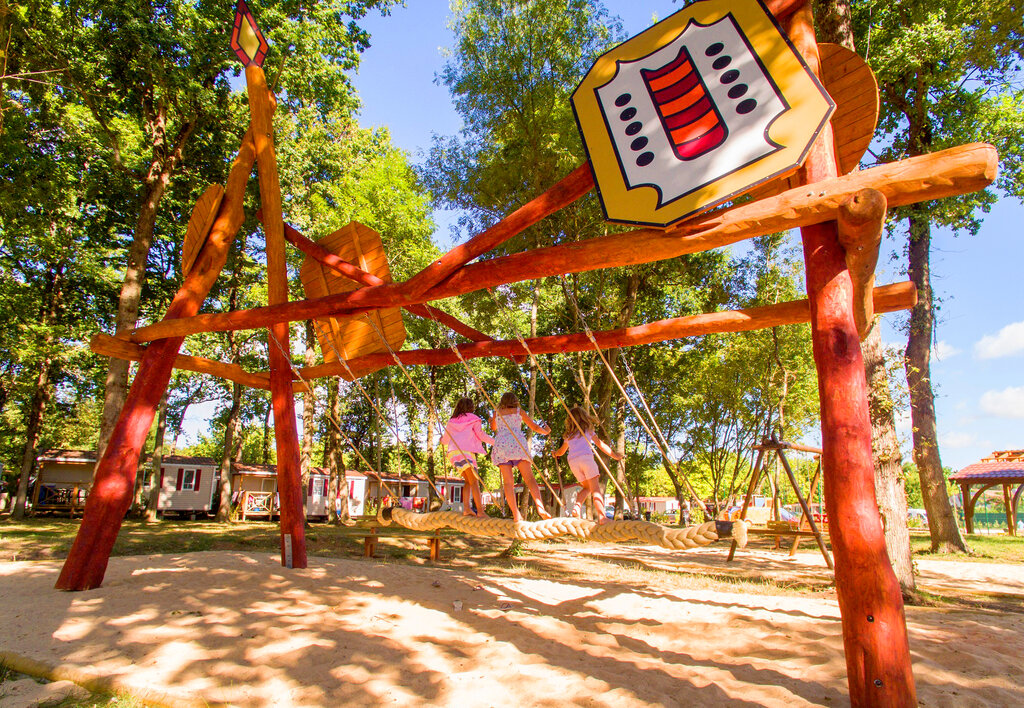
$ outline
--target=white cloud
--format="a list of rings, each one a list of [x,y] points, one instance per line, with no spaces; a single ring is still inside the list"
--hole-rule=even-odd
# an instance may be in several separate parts
[[[983,394],[980,400],[980,407],[986,413],[993,416],[1004,418],[1024,418],[1024,387],[1012,387],[997,391],[988,391]]]
[[[975,356],[980,359],[990,359],[1004,357],[1024,353],[1024,321],[1005,326],[995,335],[986,335],[974,345]]]
[[[962,350],[956,348],[944,340],[937,341],[933,348],[933,353],[937,361],[944,361],[962,352]]]
[[[974,434],[963,432],[940,433],[940,446],[944,448],[950,448],[959,449],[972,447],[978,444],[978,440]]]

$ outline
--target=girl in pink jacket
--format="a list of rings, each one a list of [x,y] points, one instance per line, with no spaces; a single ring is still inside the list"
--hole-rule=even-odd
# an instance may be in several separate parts
[[[467,490],[471,496],[463,495],[464,515],[473,515],[470,509],[469,497],[476,506],[476,516],[485,517],[481,495],[480,483],[477,471],[477,454],[485,452],[482,443],[493,444],[493,439],[483,432],[481,419],[473,413],[475,406],[472,398],[462,397],[457,402],[440,442],[447,447],[449,459],[455,469],[462,472]]]

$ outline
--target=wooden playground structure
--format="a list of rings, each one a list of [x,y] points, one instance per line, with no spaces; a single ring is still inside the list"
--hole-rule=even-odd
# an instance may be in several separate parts
[[[294,396],[312,378],[337,375],[352,380],[388,365],[449,365],[477,357],[525,357],[543,353],[626,347],[717,332],[735,332],[810,321],[821,403],[822,464],[851,698],[854,705],[915,705],[915,693],[900,589],[888,561],[874,493],[874,473],[865,376],[859,344],[875,314],[913,307],[916,295],[911,282],[874,287],[874,267],[887,208],[980,190],[995,180],[998,158],[992,145],[972,144],[857,172],[856,166],[874,132],[879,96],[865,64],[851,52],[816,43],[810,3],[799,0],[770,0],[764,5],[811,71],[821,78],[836,104],[830,124],[826,117],[798,166],[714,199],[714,207],[746,192],[752,199],[708,212],[706,208],[664,226],[647,226],[580,242],[535,249],[476,263],[470,262],[596,188],[594,173],[589,162],[492,227],[457,246],[405,282],[393,283],[365,245],[376,241],[357,226],[360,238],[312,242],[284,224],[271,121],[275,103],[260,64],[268,46],[242,2],[232,44],[245,64],[251,121],[224,187],[207,192],[192,215],[184,281],[161,321],[113,336],[97,335],[91,344],[98,354],[140,361],[126,402],[98,467],[81,526],[56,585],[61,590],[84,590],[100,586],[120,524],[131,502],[138,459],[158,405],[175,368],[207,373],[271,391],[278,465],[282,565],[291,568],[307,567]],[[496,341],[429,305],[433,301],[512,282],[668,259],[794,228],[801,229],[808,299],[758,308],[669,319],[611,331]],[[229,247],[243,221],[243,196],[254,164],[258,172],[268,274],[268,304],[261,308],[216,314],[199,314],[200,307],[226,262]],[[269,329],[270,371],[253,373],[231,364],[178,354],[186,335],[249,328]],[[442,323],[471,341],[448,348],[402,351],[401,309]],[[324,364],[293,370],[290,363],[289,323],[314,318],[324,350]],[[307,254],[307,299],[289,302],[285,250],[288,241]],[[382,334],[378,347],[368,341],[371,328]],[[344,253],[342,241],[357,249]]]

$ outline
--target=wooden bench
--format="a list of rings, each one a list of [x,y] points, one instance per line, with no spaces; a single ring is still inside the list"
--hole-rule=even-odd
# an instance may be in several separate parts
[[[440,560],[441,538],[438,531],[435,531],[431,534],[404,534],[400,536],[392,536],[384,538],[418,538],[427,540],[429,551],[429,559],[432,563]],[[376,547],[380,540],[378,535],[379,529],[375,527],[371,527],[368,532],[367,535],[363,536],[364,548],[363,557],[370,558],[374,558]]]

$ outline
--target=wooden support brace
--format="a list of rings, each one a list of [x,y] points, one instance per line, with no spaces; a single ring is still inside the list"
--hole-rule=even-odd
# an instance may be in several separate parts
[[[85,507],[82,522],[56,584],[58,590],[84,590],[101,586],[113,545],[125,514],[130,506],[140,454],[151,427],[159,402],[165,392],[183,338],[171,338],[152,344],[145,352],[105,451],[95,468],[93,485]],[[195,315],[225,264],[229,247],[244,219],[242,204],[247,182],[255,160],[251,129],[243,139],[239,152],[232,165],[225,187],[225,193],[209,236],[165,314],[165,319],[185,318]]]
[[[853,284],[853,301],[855,321],[861,341],[867,337],[874,315],[871,293],[873,288],[882,232],[887,212],[887,200],[879,190],[866,188],[853,195],[840,206],[838,216],[838,238],[845,251],[845,259]]]
[[[249,372],[237,365],[189,355],[177,354],[174,360],[174,368],[177,369],[212,375],[250,387],[266,390],[270,390],[269,375],[265,372],[257,373]],[[141,361],[147,348],[103,333],[97,333],[90,339],[90,348],[94,353],[104,356],[134,361]]]
[[[405,295],[396,284],[379,285],[337,295],[228,313],[206,314],[173,322],[162,322],[133,330],[130,341],[142,342],[209,331],[223,331],[265,327],[272,323],[363,313],[373,308],[397,307],[451,297],[503,284],[556,275],[653,262],[728,245],[761,235],[835,220],[841,203],[868,186],[884,194],[890,207],[975,191],[991,184],[997,173],[998,155],[991,145],[976,143],[816,182],[812,187],[798,187],[771,198],[735,207],[698,218],[666,230],[643,229],[525,252],[466,265],[418,298]]]
[[[475,258],[491,250],[544,218],[569,205],[594,188],[594,178],[589,162],[582,165],[549,189],[490,228],[451,250],[405,283],[402,289],[412,297],[421,295]]]

